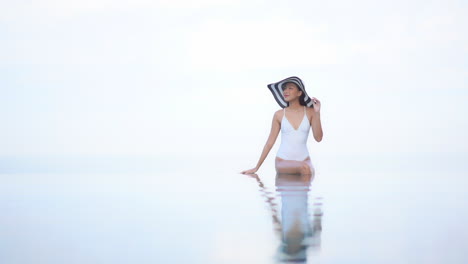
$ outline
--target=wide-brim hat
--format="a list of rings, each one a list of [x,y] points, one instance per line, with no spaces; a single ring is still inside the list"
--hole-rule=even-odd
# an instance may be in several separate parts
[[[304,94],[304,100],[307,107],[313,107],[313,101],[307,94],[303,83],[301,79],[297,77],[293,76],[280,81],[273,83],[267,85],[268,88],[272,93],[277,103],[283,108],[287,107],[289,104],[285,99],[283,95],[283,86],[287,83],[295,83],[298,87]]]

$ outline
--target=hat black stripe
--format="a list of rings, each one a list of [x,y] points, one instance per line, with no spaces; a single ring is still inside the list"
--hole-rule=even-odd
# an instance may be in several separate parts
[[[278,96],[280,99],[282,103],[283,108],[288,106],[289,105],[287,101],[286,103],[285,97],[284,99],[283,91],[281,87],[277,87],[276,91]]]
[[[281,106],[284,108],[289,106],[289,105],[288,101],[287,103],[283,95],[283,86],[282,88],[283,83],[281,82],[280,82],[275,85],[276,87],[277,93],[279,97],[280,97],[282,102],[283,102]]]
[[[272,85],[268,85],[268,87],[272,93],[275,99],[279,105],[283,108],[284,108],[285,103],[282,98],[282,97],[278,95],[277,86],[276,88],[274,84],[270,84]]]
[[[282,104],[280,104],[283,108],[288,106],[288,104],[285,100],[282,93],[282,89],[280,87],[276,87],[275,91],[275,95],[281,103]]]
[[[301,88],[305,89],[304,88],[304,84],[303,84],[301,79],[297,77],[294,76],[287,79],[292,79],[296,81],[300,84]]]

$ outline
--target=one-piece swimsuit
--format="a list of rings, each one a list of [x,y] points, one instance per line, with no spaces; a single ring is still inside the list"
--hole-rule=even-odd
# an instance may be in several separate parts
[[[304,105],[304,116],[301,123],[296,130],[285,116],[285,109],[284,109],[283,117],[281,123],[281,143],[277,153],[277,157],[285,160],[289,160],[304,161],[309,155],[307,144],[308,135],[310,130],[310,124],[306,115],[306,109]]]

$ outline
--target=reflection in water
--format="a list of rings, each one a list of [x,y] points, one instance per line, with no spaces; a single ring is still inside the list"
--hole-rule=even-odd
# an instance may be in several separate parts
[[[313,211],[313,215],[310,214],[309,199],[310,186],[314,176],[307,175],[277,174],[275,183],[276,187],[276,193],[271,193],[263,183],[258,175],[255,174],[250,176],[257,180],[260,187],[260,191],[266,202],[271,213],[274,231],[278,236],[281,242],[277,252],[277,259],[282,262],[306,263],[307,259],[307,255],[308,249],[317,250],[320,248],[320,242],[322,226],[321,225],[321,219],[323,214],[321,209],[322,203],[321,197],[316,197],[312,207]],[[281,217],[279,214],[277,199],[278,195],[281,199]]]

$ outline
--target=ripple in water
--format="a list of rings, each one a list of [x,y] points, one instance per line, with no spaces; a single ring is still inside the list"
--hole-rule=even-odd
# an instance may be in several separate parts
[[[311,192],[311,183],[313,179],[313,175],[305,175],[277,174],[275,181],[276,192],[271,192],[258,175],[249,175],[257,181],[260,193],[263,198],[272,217],[273,229],[279,240],[279,245],[275,255],[276,260],[281,263],[306,263],[308,255],[314,252],[318,252],[321,244],[322,220],[323,215],[322,206],[322,197],[314,197]]]

